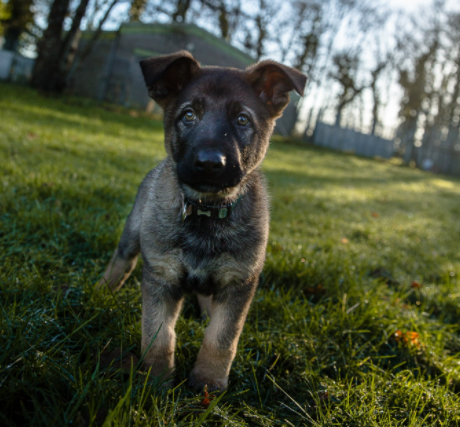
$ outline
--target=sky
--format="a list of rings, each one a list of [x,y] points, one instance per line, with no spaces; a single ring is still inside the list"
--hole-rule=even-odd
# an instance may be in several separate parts
[[[421,5],[430,3],[430,0],[387,0],[387,4],[392,7],[395,8],[399,8],[407,10],[413,10],[417,8],[417,7]]]

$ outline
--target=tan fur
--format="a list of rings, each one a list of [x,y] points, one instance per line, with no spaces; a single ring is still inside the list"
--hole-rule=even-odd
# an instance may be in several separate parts
[[[222,339],[232,317],[228,311],[233,309],[227,305],[212,303],[210,323],[206,329],[204,339],[198,355],[197,360],[190,375],[190,381],[194,388],[202,389],[206,385],[209,389],[222,390],[228,386],[228,377],[232,362],[236,354],[238,342],[250,305],[250,301],[248,301],[241,309],[241,313],[237,320],[232,324],[233,334],[227,339]]]
[[[182,299],[176,302],[170,302],[158,305],[155,300],[157,297],[150,288],[142,287],[143,306],[142,315],[142,351],[145,366],[150,369],[150,374],[154,376],[163,376],[165,379],[171,375],[174,367],[174,353],[176,336],[174,328],[182,306]]]
[[[109,263],[101,280],[99,281],[97,286],[100,287],[107,285],[110,289],[114,291],[120,289],[128,278],[136,266],[137,260],[137,256],[131,259],[127,260],[120,257],[117,250],[113,255],[111,260]]]

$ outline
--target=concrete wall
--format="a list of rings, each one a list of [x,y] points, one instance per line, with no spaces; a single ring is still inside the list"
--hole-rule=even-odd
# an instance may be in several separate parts
[[[96,42],[87,58],[77,66],[76,70],[72,70],[72,75],[70,83],[70,91],[77,95],[99,99],[101,99],[105,85],[109,76],[109,62],[111,54],[116,48],[116,44],[117,32],[104,32]],[[79,45],[79,50],[83,51],[86,47],[92,34],[84,33]]]
[[[252,58],[227,43],[195,25],[178,25],[130,23],[122,25],[118,32],[104,32],[94,46],[92,52],[79,66],[75,73],[71,83],[72,92],[78,95],[91,97],[135,107],[145,108],[149,100],[139,65],[139,61],[148,57],[171,53],[183,49],[189,50],[204,65],[217,65],[244,68],[252,62]],[[93,33],[84,33],[79,47],[80,51],[84,50]]]
[[[228,66],[243,69],[254,61],[251,58],[230,45],[207,32],[193,25],[147,25],[135,23],[122,26],[120,30],[120,37],[117,52],[117,60],[125,61],[125,67],[121,67],[112,78],[111,85],[116,85],[124,87],[125,91],[124,103],[138,107],[145,107],[149,99],[146,93],[144,81],[138,64],[140,60],[153,56],[172,53],[181,49],[189,50],[202,65]]]
[[[101,100],[138,108],[145,108],[149,101],[139,63],[143,59],[154,56],[172,53],[184,49],[190,51],[199,62],[203,65],[235,67],[243,70],[255,60],[248,55],[221,39],[194,25],[186,24],[152,24],[130,23],[122,25],[118,32],[104,32],[96,43],[91,53],[75,72],[71,84],[71,91],[78,95],[96,98]],[[283,117],[278,119],[276,131],[284,135],[289,135],[296,122],[296,110],[295,103],[291,103],[287,108]],[[78,49],[83,50],[91,37],[93,33],[84,33]]]

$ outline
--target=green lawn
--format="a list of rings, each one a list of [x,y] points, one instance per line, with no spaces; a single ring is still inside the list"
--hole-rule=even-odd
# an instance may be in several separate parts
[[[129,110],[98,106],[95,102],[71,98],[64,100],[44,97],[27,88],[0,84],[0,426],[155,426],[213,425],[418,426],[460,426],[460,181],[388,163],[339,154],[275,138],[264,165],[272,195],[271,231],[265,270],[242,336],[227,391],[208,406],[183,383],[195,360],[203,334],[195,298],[189,298],[178,324],[176,388],[166,392],[140,372],[140,312],[139,267],[119,294],[93,288],[114,249],[141,179],[164,155],[161,123]],[[110,364],[114,349],[120,349],[124,356]]]

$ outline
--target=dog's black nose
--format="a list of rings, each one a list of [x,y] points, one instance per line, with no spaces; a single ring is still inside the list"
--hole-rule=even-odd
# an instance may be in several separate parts
[[[225,167],[226,161],[226,157],[221,153],[217,151],[205,150],[200,150],[196,153],[194,161],[194,165],[196,169],[202,172],[211,173],[219,172]]]

